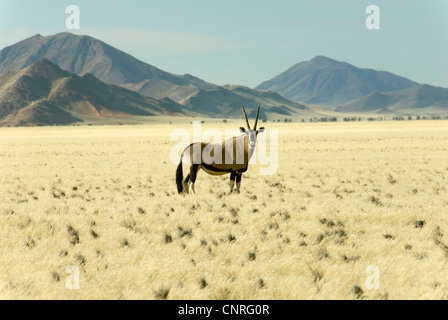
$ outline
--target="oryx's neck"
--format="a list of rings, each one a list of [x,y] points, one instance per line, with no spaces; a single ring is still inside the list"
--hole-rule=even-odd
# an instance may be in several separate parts
[[[244,154],[245,152],[248,156],[248,161],[250,160],[255,150],[255,144],[254,147],[250,147],[249,142],[249,138],[244,134],[243,134],[236,138],[237,142],[237,145],[242,146],[243,146],[244,150]]]
[[[253,147],[247,146],[248,158],[250,160],[255,150],[255,146]]]

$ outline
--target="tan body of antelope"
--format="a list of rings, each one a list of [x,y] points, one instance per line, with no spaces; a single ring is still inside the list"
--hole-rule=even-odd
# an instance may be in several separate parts
[[[195,193],[194,186],[200,168],[210,175],[221,175],[230,173],[230,191],[232,194],[236,182],[236,191],[240,193],[241,180],[242,174],[247,171],[248,165],[256,146],[256,141],[258,133],[264,132],[263,126],[257,130],[257,124],[260,108],[258,107],[254,128],[251,130],[245,109],[243,106],[243,111],[248,129],[240,127],[241,136],[231,138],[221,143],[216,144],[204,143],[200,142],[192,143],[183,150],[176,172],[176,181],[178,193]],[[182,160],[185,157],[189,166],[189,172],[184,180],[183,177]]]

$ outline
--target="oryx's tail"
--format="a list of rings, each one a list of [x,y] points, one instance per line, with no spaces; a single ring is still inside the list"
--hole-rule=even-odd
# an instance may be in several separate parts
[[[177,190],[179,194],[183,193],[185,191],[183,185],[183,172],[182,163],[183,153],[182,153],[179,164],[176,171],[176,178]]]

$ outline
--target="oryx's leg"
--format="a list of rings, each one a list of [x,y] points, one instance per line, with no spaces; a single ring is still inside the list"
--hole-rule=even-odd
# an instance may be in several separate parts
[[[232,171],[230,175],[230,193],[234,192],[233,191],[235,181],[236,173],[237,172]]]
[[[240,189],[241,183],[242,173],[236,173],[236,185],[237,193],[240,193]]]
[[[197,174],[199,170],[199,164],[194,164],[190,166],[190,181],[189,185],[190,189],[190,193],[191,193],[195,194],[194,185],[194,184],[196,180]]]
[[[183,186],[186,193],[189,193],[189,188],[190,174],[188,174],[184,180],[183,182]]]

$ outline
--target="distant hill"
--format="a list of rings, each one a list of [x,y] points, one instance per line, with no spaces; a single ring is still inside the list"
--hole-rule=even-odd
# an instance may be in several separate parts
[[[351,101],[375,92],[386,92],[400,90],[418,85],[418,83],[412,81],[385,71],[378,71],[371,69],[361,69],[345,62],[341,62],[322,56],[318,56],[309,61],[299,63],[273,78],[258,85],[255,89],[273,91],[293,101],[321,105],[325,106],[329,109],[333,110]]]
[[[248,117],[255,117],[258,105],[262,106],[260,113],[260,119],[294,119],[318,116],[323,116],[313,111],[304,105],[290,101],[276,93],[261,91],[238,85],[226,85],[226,86],[210,88],[198,91],[182,101],[179,102],[190,110],[213,117],[241,117],[241,106],[244,105],[248,112]]]
[[[177,101],[183,99],[197,90],[209,88],[216,86],[190,75],[177,75],[163,71],[149,64],[143,62],[122,51],[115,48],[101,41],[86,35],[79,35],[65,32],[49,36],[42,36],[38,34],[0,50],[0,74],[12,71],[18,71],[44,58],[49,60],[64,70],[77,74],[90,73],[103,82],[122,86],[126,88],[157,99],[168,97]]]
[[[397,91],[384,93],[373,93],[359,99],[354,100],[336,110],[340,112],[373,113],[413,114],[448,113],[448,89],[444,88],[436,87],[425,84]]]
[[[103,83],[90,74],[79,76],[61,69],[46,59],[41,59],[23,70],[9,72],[0,76],[0,126],[54,125],[63,125],[91,119],[122,118],[138,115],[146,116],[167,114],[172,115],[182,115],[184,111],[183,107],[170,99],[158,100],[142,96],[136,93],[120,87]]]

